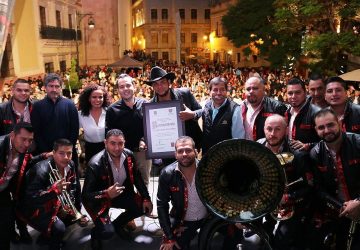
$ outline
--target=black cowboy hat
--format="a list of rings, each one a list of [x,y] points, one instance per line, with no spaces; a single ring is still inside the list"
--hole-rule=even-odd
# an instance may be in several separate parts
[[[173,81],[175,78],[175,74],[172,72],[168,72],[168,73],[163,69],[157,66],[156,66],[152,68],[150,74],[150,79],[144,82],[147,84],[151,86],[154,82],[159,80],[163,78],[165,78],[171,81]]]

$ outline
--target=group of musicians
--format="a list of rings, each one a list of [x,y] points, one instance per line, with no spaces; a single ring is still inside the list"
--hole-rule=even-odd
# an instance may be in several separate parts
[[[54,141],[52,150],[33,157],[30,153],[34,137],[34,128],[25,118],[16,123],[10,133],[0,138],[0,227],[9,229],[0,234],[0,249],[10,249],[10,235],[14,230],[14,220],[15,216],[41,233],[38,240],[38,244],[47,244],[51,250],[60,249],[64,246],[63,238],[67,226],[76,223],[82,226],[87,226],[90,219],[80,213],[82,204],[94,223],[91,233],[91,247],[95,250],[102,250],[102,241],[109,239],[115,234],[126,240],[132,240],[132,234],[125,228],[128,222],[140,216],[152,214],[153,207],[149,193],[137,166],[133,152],[126,148],[126,139],[124,133],[118,129],[107,130],[104,142],[105,149],[94,156],[87,164],[83,189],[81,190],[76,165],[73,160],[74,144],[69,139],[59,138]],[[291,109],[284,115],[265,113],[263,130],[264,138],[256,140],[277,155],[292,155],[294,159],[285,162],[286,188],[275,216],[266,216],[261,223],[268,235],[271,246],[276,249],[360,249],[360,230],[357,224],[360,218],[360,135],[344,132],[344,126],[333,109],[327,108],[311,113],[308,124],[296,124],[296,117],[300,116],[302,108],[310,106],[310,100],[304,97],[299,110]],[[208,212],[197,192],[195,185],[195,176],[198,163],[197,158],[197,146],[190,136],[179,137],[175,144],[175,162],[165,167],[160,175],[157,199],[157,206],[160,224],[164,234],[160,250],[188,249],[191,241],[207,220]],[[208,105],[210,117],[207,126],[209,131],[213,129],[214,121],[222,121],[216,124],[217,133],[232,136],[232,123],[241,117],[233,118],[238,105],[228,109],[224,80],[219,79],[212,85],[213,99],[219,101]],[[298,127],[298,131],[313,128],[320,142],[303,143],[295,140],[295,131]],[[303,89],[295,87],[300,84],[295,81],[289,89],[294,98],[289,100],[292,107],[297,107],[297,95],[302,95]],[[114,220],[110,220],[109,211],[110,207],[126,209]],[[256,121],[247,120],[245,115],[244,120],[246,134]],[[251,108],[252,101],[249,97],[248,109],[257,114],[262,111]],[[194,120],[202,115],[201,110],[196,113],[188,112]],[[167,79],[166,72],[155,80]],[[257,90],[255,84],[249,91]],[[55,92],[57,86],[52,86]]]

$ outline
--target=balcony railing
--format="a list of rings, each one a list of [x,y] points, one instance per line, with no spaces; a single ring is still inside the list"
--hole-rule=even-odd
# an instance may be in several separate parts
[[[41,39],[46,39],[65,40],[75,40],[76,38],[76,33],[75,29],[62,28],[53,26],[40,26],[40,33]],[[77,36],[78,40],[81,40],[81,30],[78,30],[77,32]]]

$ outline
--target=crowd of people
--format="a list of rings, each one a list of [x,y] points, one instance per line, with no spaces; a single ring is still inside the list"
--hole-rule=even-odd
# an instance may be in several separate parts
[[[92,219],[91,246],[93,250],[102,250],[102,242],[115,234],[124,239],[132,241],[133,219],[146,215],[153,216],[153,206],[148,190],[152,162],[144,156],[150,146],[144,134],[143,103],[158,103],[179,100],[182,105],[178,115],[184,123],[184,135],[173,142],[174,157],[160,159],[164,167],[160,175],[157,199],[159,221],[164,234],[160,250],[188,249],[191,241],[210,217],[195,188],[195,179],[198,163],[198,151],[204,156],[215,145],[227,139],[242,139],[256,141],[276,154],[293,153],[294,160],[284,165],[288,183],[299,180],[299,184],[286,188],[280,203],[281,207],[292,207],[292,216],[278,223],[268,216],[256,222],[264,227],[269,244],[275,249],[358,249],[360,245],[360,229],[356,226],[360,218],[360,121],[360,106],[356,104],[359,92],[337,76],[325,78],[317,73],[305,80],[295,72],[237,69],[220,65],[198,65],[181,67],[175,65],[145,66],[143,70],[133,70],[117,73],[111,68],[82,68],[82,87],[67,98],[62,95],[66,87],[66,75],[49,73],[43,79],[19,79],[3,86],[3,99],[0,105],[0,212],[0,226],[11,229],[0,235],[0,249],[10,249],[10,239],[25,243],[32,241],[27,229],[27,224],[42,233],[39,241],[49,245],[49,249],[61,249],[67,226],[76,222],[81,226],[88,226],[89,218],[79,213],[82,204]],[[79,179],[81,174],[78,148],[79,130],[83,133],[85,161],[84,185],[81,190]],[[109,208],[121,208],[126,210],[111,222]],[[230,240],[236,245],[241,243],[242,237]],[[236,225],[234,229],[242,234],[243,226]],[[20,234],[15,233],[15,220]],[[231,238],[224,229],[225,239]]]

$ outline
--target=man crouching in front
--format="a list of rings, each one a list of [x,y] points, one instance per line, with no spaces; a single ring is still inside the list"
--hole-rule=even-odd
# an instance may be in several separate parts
[[[160,225],[164,233],[163,241],[159,250],[189,249],[190,242],[196,235],[198,229],[202,226],[207,215],[207,210],[201,201],[196,190],[195,181],[195,175],[198,163],[196,159],[197,155],[193,138],[186,136],[178,138],[175,144],[175,157],[177,161],[166,167],[161,173],[159,180],[159,184],[157,196],[157,207]],[[169,204],[170,200],[173,206],[171,213],[169,210]]]
[[[94,156],[90,161],[86,170],[84,186],[83,185],[82,197],[84,206],[92,218],[95,226],[92,230],[91,235],[91,246],[93,250],[102,250],[102,240],[110,239],[113,235],[115,231],[119,237],[126,240],[132,240],[131,234],[124,229],[125,225],[130,221],[145,214],[151,214],[152,210],[152,203],[148,192],[140,173],[135,165],[134,157],[132,152],[125,148],[125,140],[123,132],[118,129],[113,129],[107,132],[105,139],[105,149]],[[109,210],[111,207],[125,209],[126,211],[120,214],[112,223],[109,216]],[[135,193],[134,186],[135,186],[139,193]]]

